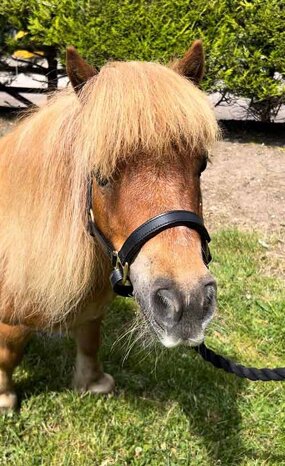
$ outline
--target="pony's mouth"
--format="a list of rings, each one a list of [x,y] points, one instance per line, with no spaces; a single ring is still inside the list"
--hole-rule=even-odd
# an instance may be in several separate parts
[[[190,325],[185,325],[181,322],[177,325],[170,329],[165,328],[159,324],[153,316],[155,315],[155,310],[150,311],[145,309],[144,307],[140,305],[138,299],[137,301],[139,305],[142,316],[147,325],[150,332],[164,347],[169,348],[173,348],[180,345],[191,346],[197,346],[201,344],[204,340],[204,329],[202,325],[197,328],[192,328],[188,326]]]
[[[186,339],[176,338],[172,336],[165,334],[160,340],[163,346],[167,348],[171,348],[175,347],[179,345],[191,346],[197,346],[201,344],[204,340],[204,335],[200,338],[196,338],[194,339],[190,338]]]
[[[195,337],[191,331],[190,336],[185,336],[185,331],[183,337],[178,334],[181,333],[176,331],[170,332],[166,329],[161,329],[157,331],[152,324],[151,329],[155,334],[158,339],[163,346],[167,348],[172,348],[180,345],[191,346],[197,346],[201,344],[204,340],[204,332],[195,332]]]

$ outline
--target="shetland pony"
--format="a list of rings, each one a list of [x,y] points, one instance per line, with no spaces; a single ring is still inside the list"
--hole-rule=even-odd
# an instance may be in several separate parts
[[[108,280],[110,265],[100,247],[87,231],[86,202],[87,181],[91,172],[97,173],[93,186],[93,207],[96,223],[105,236],[118,248],[132,231],[149,218],[166,210],[188,209],[202,216],[202,201],[200,187],[200,174],[206,168],[208,150],[218,134],[217,124],[206,97],[198,87],[205,66],[202,43],[196,40],[184,57],[166,67],[157,63],[137,62],[108,62],[99,72],[84,61],[72,46],[67,49],[67,70],[72,86],[56,94],[40,109],[30,114],[0,141],[0,407],[5,410],[16,407],[17,400],[12,381],[13,370],[21,359],[24,347],[33,331],[38,329],[67,330],[73,334],[77,345],[77,355],[74,386],[79,392],[106,393],[113,389],[114,379],[104,372],[97,358],[100,339],[100,324],[106,308],[114,296]],[[190,345],[198,344],[203,338],[203,330],[214,313],[216,285],[202,259],[200,238],[197,232],[183,226],[165,231],[153,238],[143,247],[130,269],[135,297],[150,328],[167,348],[182,343]]]

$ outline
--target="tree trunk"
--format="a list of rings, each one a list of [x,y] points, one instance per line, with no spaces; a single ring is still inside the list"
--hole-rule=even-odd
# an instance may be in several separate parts
[[[47,75],[48,88],[48,92],[52,92],[58,89],[58,71],[57,67],[58,65],[57,55],[57,51],[55,47],[48,47],[45,52],[45,56],[47,60],[48,64],[47,72],[46,77]]]

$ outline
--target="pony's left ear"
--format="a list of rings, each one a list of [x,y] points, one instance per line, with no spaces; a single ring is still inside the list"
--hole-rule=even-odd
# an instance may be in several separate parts
[[[95,75],[98,74],[97,70],[87,63],[79,54],[76,49],[72,46],[68,46],[66,50],[66,70],[71,83],[73,87],[76,92],[80,91],[80,90],[86,82],[89,79]]]
[[[194,82],[195,84],[199,84],[202,79],[204,75],[205,63],[204,52],[202,42],[201,40],[195,40],[189,50],[187,51],[182,59],[178,60],[171,65],[172,69]]]

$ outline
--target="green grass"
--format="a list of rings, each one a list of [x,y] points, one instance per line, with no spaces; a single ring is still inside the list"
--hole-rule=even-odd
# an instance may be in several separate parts
[[[190,349],[180,347],[173,350],[155,350],[148,355],[136,346],[122,366],[125,350],[122,344],[112,345],[132,318],[133,302],[117,299],[112,306],[104,328],[105,337],[102,352],[106,370],[115,376],[117,386],[115,394],[107,397],[78,396],[69,389],[73,366],[74,346],[72,341],[66,338],[35,337],[29,346],[25,359],[16,374],[17,387],[21,397],[21,412],[0,418],[0,465],[45,465],[107,466],[112,465],[189,465],[193,466],[236,465],[285,465],[285,386],[282,382],[258,383],[247,382],[212,368]],[[285,300],[284,281],[262,274],[265,261],[270,261],[254,236],[232,231],[218,234],[213,240],[212,252],[215,259],[211,267],[219,283],[219,312],[208,333],[207,342],[211,347],[244,363],[265,366],[285,365]]]

